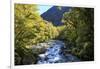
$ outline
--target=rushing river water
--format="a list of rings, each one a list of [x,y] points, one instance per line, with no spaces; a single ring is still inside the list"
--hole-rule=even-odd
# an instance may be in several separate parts
[[[66,49],[65,45],[62,41],[56,40],[54,40],[47,43],[51,46],[50,47],[46,49],[45,53],[41,54],[39,54],[39,56],[37,64],[41,64],[54,63],[59,63],[70,62],[79,61],[79,59],[77,57],[70,54],[68,54],[66,53],[65,55],[64,50]]]

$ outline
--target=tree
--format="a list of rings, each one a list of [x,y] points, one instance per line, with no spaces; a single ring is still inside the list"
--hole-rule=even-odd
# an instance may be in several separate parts
[[[72,52],[72,53],[76,55],[82,60],[89,60],[87,61],[92,60],[94,60],[94,9],[92,8],[72,8],[72,10],[68,12],[65,13],[63,17],[62,22],[64,22],[66,26],[66,33],[64,34],[67,34],[63,37],[67,37],[65,39],[69,40],[72,44],[73,45]]]
[[[57,29],[52,25],[52,23],[46,21],[41,18],[38,12],[37,6],[33,4],[15,4],[14,10],[15,12],[14,11],[15,21],[14,27],[15,29],[15,62],[16,66],[18,64],[25,64],[27,63],[23,63],[23,59],[26,57],[31,57],[33,59],[30,64],[35,63],[35,59],[33,58],[37,58],[36,54],[33,53],[32,48],[33,45],[47,40],[54,38],[58,35]],[[20,57],[20,61],[19,59]]]

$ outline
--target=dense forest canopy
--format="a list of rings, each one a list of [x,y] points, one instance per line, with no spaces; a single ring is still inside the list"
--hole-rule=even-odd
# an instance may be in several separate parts
[[[66,43],[64,44],[69,44],[69,49],[70,53],[75,55],[80,58],[80,60],[84,61],[87,60],[89,61],[94,60],[94,9],[92,8],[84,8],[74,7],[68,12],[66,12],[64,13],[61,21],[65,24],[61,26],[54,26],[53,23],[45,20],[39,15],[38,10],[38,5],[30,4],[15,4],[14,9],[14,20],[15,20],[14,24],[15,30],[15,63],[16,65],[20,65],[24,64],[23,60],[27,57],[29,57],[34,65],[35,62],[36,64],[36,59],[38,56],[38,51],[34,52],[32,50],[33,45],[50,40],[56,39],[57,40],[61,40]],[[58,8],[61,9],[60,5]]]

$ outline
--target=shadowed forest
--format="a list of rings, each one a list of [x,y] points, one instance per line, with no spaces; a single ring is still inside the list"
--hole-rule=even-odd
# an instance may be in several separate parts
[[[92,8],[78,7],[74,7],[54,6],[42,14],[40,16],[39,12],[38,5],[32,4],[15,4],[14,7],[14,31],[15,29],[14,35],[15,33],[14,40],[15,44],[14,48],[15,54],[15,65],[22,65],[37,64],[56,63],[77,62],[84,61],[93,61],[94,59],[94,9]]]

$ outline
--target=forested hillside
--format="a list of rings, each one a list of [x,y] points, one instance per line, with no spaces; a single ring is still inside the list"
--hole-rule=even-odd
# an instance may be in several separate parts
[[[58,34],[58,32],[56,28],[56,27],[53,26],[52,23],[48,23],[48,21],[43,20],[39,15],[39,13],[37,11],[37,6],[35,5],[17,4],[15,4],[15,63],[18,64],[23,64],[23,60],[25,57],[29,57],[29,58],[33,59],[33,64],[34,62],[34,56],[31,48],[32,46],[32,45],[42,42],[55,38]]]
[[[49,14],[46,16],[40,16],[38,12],[38,5],[30,4],[15,4],[14,9],[14,27],[15,33],[14,31],[15,37],[14,35],[15,43],[15,65],[35,64],[37,64],[38,58],[39,58],[39,54],[46,52],[45,50],[47,50],[51,46],[49,45],[53,44],[56,44],[48,41],[55,40],[57,40],[52,42],[62,42],[61,46],[62,45],[65,44],[64,47],[65,47],[64,50],[62,49],[65,55],[69,53],[79,58],[80,61],[90,61],[94,60],[94,9],[92,8],[84,8],[74,7],[69,10],[68,11],[69,7],[63,7],[65,8],[58,6],[60,7],[54,7],[60,10],[61,9],[63,10],[59,11],[55,11],[61,13],[59,12],[64,11],[63,13],[55,15],[51,17],[48,17],[48,15],[51,15],[48,13]],[[52,18],[57,21],[58,27],[57,25],[55,26],[52,20],[47,20],[50,18]],[[51,12],[52,13],[56,12],[53,10]],[[63,25],[61,25],[58,23],[63,23]],[[54,18],[55,16],[56,15],[56,18]],[[45,19],[47,17],[49,18],[46,19]],[[47,44],[50,43],[52,43],[51,44]],[[54,45],[55,47],[57,46],[55,45]],[[49,10],[47,11],[48,12],[49,12]],[[47,14],[46,12],[45,13]],[[71,61],[72,63],[72,60]]]
[[[70,42],[72,46],[71,48],[71,52],[76,55],[82,60],[87,60],[89,61],[94,60],[94,9],[92,8],[74,8],[69,12],[64,13],[64,15],[62,19],[62,20],[66,26],[64,30],[61,32],[64,32],[63,35],[61,33],[61,38],[65,38],[63,39],[68,40],[69,44]]]

